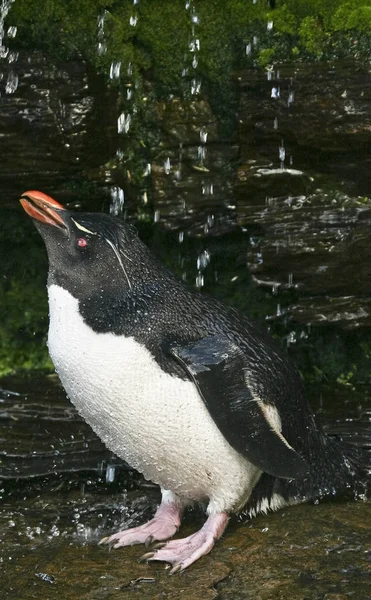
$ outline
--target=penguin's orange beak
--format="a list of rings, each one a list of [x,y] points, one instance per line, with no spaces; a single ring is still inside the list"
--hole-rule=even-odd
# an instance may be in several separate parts
[[[65,208],[55,200],[41,191],[28,191],[22,194],[20,201],[22,206],[28,215],[32,218],[43,223],[59,227],[66,228],[66,226],[61,216],[61,211],[65,211]]]

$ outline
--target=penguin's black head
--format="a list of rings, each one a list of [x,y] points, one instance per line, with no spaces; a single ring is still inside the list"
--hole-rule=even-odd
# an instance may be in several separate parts
[[[63,287],[81,300],[99,293],[122,294],[131,290],[139,274],[143,272],[144,259],[148,251],[138,238],[134,228],[111,216],[99,213],[81,213],[68,210],[52,198],[39,191],[28,191],[22,195],[20,202],[27,213],[33,220],[45,243],[49,260],[49,285],[54,283]]]

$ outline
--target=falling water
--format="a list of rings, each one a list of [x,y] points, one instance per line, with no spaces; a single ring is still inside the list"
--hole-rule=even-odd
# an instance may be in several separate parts
[[[16,62],[18,58],[18,53],[10,51],[8,47],[4,43],[5,35],[10,39],[15,37],[18,29],[14,26],[9,27],[5,34],[5,20],[9,12],[14,0],[2,0],[0,7],[0,60],[4,59],[8,65],[10,65]],[[11,68],[8,72],[5,84],[5,94],[13,94],[16,90],[18,86],[18,74]],[[0,72],[0,81],[4,79],[4,74]]]
[[[123,83],[123,78],[125,78],[126,97],[121,97],[121,109],[117,117],[117,131],[120,136],[124,136],[128,134],[131,128],[136,110],[134,102],[137,83],[133,78],[134,66],[130,61],[125,68],[121,61],[116,60],[111,63],[109,71],[109,77],[112,83],[122,87]],[[104,10],[98,19],[97,26],[97,52],[99,57],[107,51],[107,43],[105,31],[106,20],[109,14],[109,10]],[[111,196],[110,213],[116,215],[122,214],[124,203],[124,193],[121,187],[114,185],[111,190]],[[133,10],[129,18],[129,26],[133,28],[137,26],[139,19],[139,14],[136,7],[139,3],[139,0],[133,0]],[[116,161],[121,164],[125,158],[125,150],[119,147],[116,152]],[[148,176],[151,172],[151,164],[148,162],[144,168],[143,176]],[[147,190],[142,190],[141,195],[144,204],[147,202]]]
[[[111,189],[111,193],[110,214],[117,216],[122,214],[124,205],[124,192],[122,188],[118,186],[113,186]]]
[[[185,58],[186,63],[182,70],[182,77],[191,75],[191,94],[192,96],[200,94],[201,89],[201,82],[197,75],[197,69],[199,60],[198,55],[200,51],[200,40],[197,36],[196,31],[200,21],[199,16],[197,15],[195,7],[192,0],[187,0],[185,4],[185,10],[189,13],[191,24],[191,35],[188,46],[191,57],[191,63],[189,67],[187,64],[187,54]]]
[[[99,56],[103,55],[107,50],[107,46],[105,40],[105,31],[104,33],[105,20],[108,13],[109,12],[105,10],[98,18],[97,27],[98,27],[98,31],[97,36],[98,40],[97,51]]]

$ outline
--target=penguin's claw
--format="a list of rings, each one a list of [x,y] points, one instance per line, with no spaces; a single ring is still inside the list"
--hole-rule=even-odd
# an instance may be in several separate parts
[[[145,562],[151,559],[155,554],[154,552],[148,552],[141,556],[138,560],[139,563],[144,562]]]
[[[109,539],[109,536],[102,538],[98,543],[98,545],[101,545],[107,543]]]
[[[173,575],[183,570],[182,567],[183,566],[179,563],[176,563],[169,572],[169,575]]]

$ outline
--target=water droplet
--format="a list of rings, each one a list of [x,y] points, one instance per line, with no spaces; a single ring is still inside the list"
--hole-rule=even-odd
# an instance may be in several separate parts
[[[121,187],[117,186],[113,186],[111,189],[111,197],[110,210],[110,214],[117,216],[122,213],[124,204],[124,191]]]
[[[97,52],[99,56],[100,56],[104,54],[106,52],[107,48],[106,44],[101,42],[98,43]]]
[[[206,157],[206,148],[203,146],[198,146],[198,158],[201,164],[202,163],[203,163]]]
[[[196,79],[193,79],[191,83],[191,93],[192,95],[196,95],[200,93],[201,87],[201,81]]]
[[[18,76],[14,71],[10,71],[8,75],[7,82],[5,88],[5,93],[10,94],[14,93],[16,90],[18,86]]]
[[[110,78],[113,79],[118,79],[120,76],[121,62],[114,62],[111,64],[110,71]]]
[[[9,52],[7,62],[10,64],[16,62],[18,59],[19,53],[17,52]]]
[[[189,48],[190,52],[196,52],[200,50],[200,40],[198,39],[192,39],[189,44]]]
[[[158,210],[156,210],[154,214],[154,221],[155,223],[159,222],[160,218],[160,211]]]
[[[201,270],[205,269],[208,264],[209,264],[211,257],[209,250],[205,250],[198,256],[197,261],[197,269]]]
[[[16,35],[17,31],[17,27],[15,26],[10,26],[7,31],[7,36],[10,38],[14,38]]]
[[[115,473],[116,469],[114,466],[110,465],[108,465],[106,471],[106,482],[109,483],[113,482],[115,479]]]
[[[291,344],[296,343],[296,333],[297,332],[293,331],[292,332],[291,331],[287,337],[287,346],[289,346]]]
[[[127,133],[129,130],[131,122],[131,115],[129,114],[125,115],[125,113],[121,113],[118,118],[118,126],[117,124],[118,129],[118,133]]]
[[[285,161],[285,149],[282,142],[280,147],[279,148],[279,158],[282,163]]]
[[[164,163],[164,170],[167,175],[170,173],[171,167],[170,159],[168,156]]]
[[[207,184],[202,184],[202,188],[201,188],[203,196],[204,195],[213,195],[214,191],[214,187],[212,183],[205,183]]]
[[[196,278],[196,287],[199,289],[204,286],[204,275],[200,272],[199,272]]]

